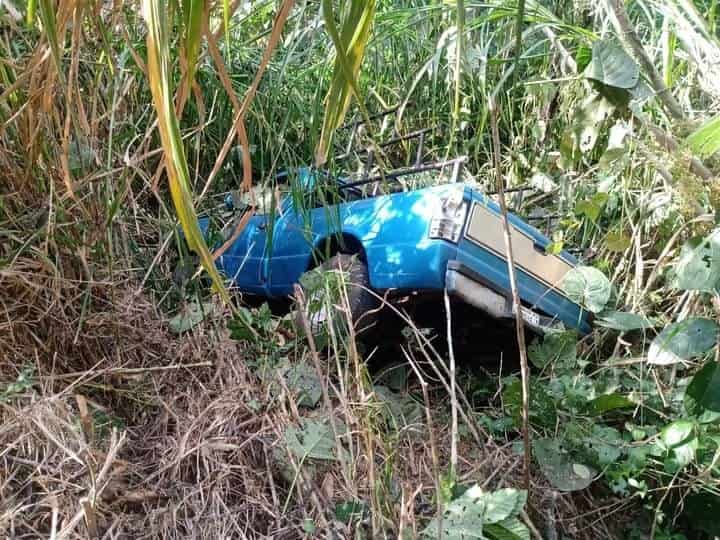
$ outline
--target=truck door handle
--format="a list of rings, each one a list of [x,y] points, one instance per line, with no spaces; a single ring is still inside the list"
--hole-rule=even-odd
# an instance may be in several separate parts
[[[267,224],[266,222],[262,222],[256,227],[260,230],[265,230],[267,228]]]

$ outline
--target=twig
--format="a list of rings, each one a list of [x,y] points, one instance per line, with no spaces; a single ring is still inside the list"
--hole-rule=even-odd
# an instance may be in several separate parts
[[[507,257],[508,272],[516,321],[517,340],[519,349],[522,385],[522,432],[524,452],[523,466],[524,470],[524,487],[529,492],[531,486],[530,479],[530,462],[531,458],[530,447],[529,416],[529,374],[527,354],[525,339],[525,327],[522,315],[522,307],[517,285],[514,264],[510,224],[509,224],[507,204],[505,199],[504,184],[500,159],[500,141],[498,127],[498,118],[497,109],[494,98],[491,96],[489,100],[489,106],[491,121],[492,140],[494,149],[493,153],[499,204],[503,218],[504,235]]]
[[[445,307],[447,328],[446,327],[449,359],[450,365],[450,387],[451,409],[451,448],[450,463],[452,480],[455,481],[455,477],[457,470],[457,461],[458,409],[456,383],[456,364],[452,336],[452,324],[450,300],[446,288],[444,291],[444,303]]]
[[[415,373],[420,383],[424,399],[426,420],[427,424],[433,470],[433,474],[436,492],[437,506],[438,534],[438,538],[441,538],[442,530],[443,506],[442,489],[440,479],[439,462],[437,449],[430,410],[430,401],[427,387],[428,385],[419,369],[410,355],[405,348],[401,346],[401,349],[406,359]]]
[[[79,372],[75,372],[57,375],[39,377],[42,378],[57,380],[63,379],[80,378],[91,376],[93,378],[102,375],[114,374],[115,375],[129,375],[140,374],[148,372],[164,371],[187,368],[212,367],[212,362],[207,361],[198,363],[186,364],[176,364],[165,366],[155,366],[139,368],[110,368],[103,370],[91,370]]]

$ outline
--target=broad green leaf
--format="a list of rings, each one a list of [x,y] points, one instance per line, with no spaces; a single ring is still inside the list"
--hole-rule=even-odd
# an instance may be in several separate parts
[[[458,498],[450,502],[444,510],[442,522],[438,522],[437,518],[432,520],[423,532],[424,536],[432,538],[442,537],[443,539],[454,540],[480,539],[484,538],[483,531],[485,507],[485,501],[482,490],[475,485]]]
[[[589,402],[588,403],[588,413],[595,415],[600,415],[613,410],[631,408],[635,406],[634,402],[633,402],[621,394],[613,393],[599,396]]]
[[[322,422],[314,420],[306,420],[301,427],[293,426],[288,427],[284,434],[284,440],[287,446],[293,453],[299,461],[303,461],[308,458],[313,459],[334,461],[338,459],[336,449],[336,445],[332,429],[328,422]]]
[[[603,310],[610,299],[611,291],[611,283],[604,274],[595,268],[586,266],[578,266],[567,273],[563,279],[562,288],[571,300],[586,307],[591,312],[598,313]]]
[[[342,523],[348,524],[358,519],[362,518],[363,514],[367,511],[367,507],[363,502],[354,500],[350,500],[337,503],[334,510],[335,518]]]
[[[201,322],[204,318],[212,313],[214,309],[214,305],[209,302],[197,303],[199,302],[193,302],[186,305],[180,312],[170,319],[168,324],[170,332],[177,334],[185,332],[191,329]]]
[[[543,473],[554,487],[561,491],[574,491],[584,489],[591,484],[595,473],[592,469],[571,459],[569,455],[557,439],[535,439],[533,443],[533,453]]]
[[[623,442],[622,436],[618,430],[612,427],[595,424],[593,425],[591,435],[585,438],[584,443],[588,451],[595,456],[597,465],[603,468],[616,462],[622,454]]]
[[[609,40],[598,40],[593,43],[592,52],[592,59],[589,65],[584,70],[585,77],[612,87],[630,90],[638,84],[640,77],[639,65],[625,51],[619,43]]]
[[[304,532],[312,535],[316,532],[317,528],[313,520],[309,518],[305,518],[303,521],[302,526]]]
[[[653,328],[654,323],[645,317],[633,313],[616,311],[609,311],[601,314],[596,320],[597,325],[625,332],[636,330]]]
[[[295,394],[298,405],[311,408],[315,406],[321,398],[322,392],[321,384],[314,369],[306,363],[297,363],[280,367],[280,371],[286,382],[288,389]]]
[[[533,381],[530,386],[530,421],[533,425],[541,427],[550,428],[554,428],[557,418],[557,409],[552,396],[548,393],[543,384],[536,383]],[[515,425],[520,427],[521,423],[522,399],[522,385],[519,379],[515,378],[510,383],[506,385],[503,391],[503,403],[508,413],[512,418]]]
[[[488,538],[495,540],[530,540],[530,535],[529,528],[516,517],[512,517],[495,524],[487,524],[484,531]]]
[[[694,460],[698,444],[697,438],[695,435],[695,423],[687,420],[677,420],[664,428],[660,433],[660,440],[666,450],[672,452],[678,464],[681,468],[690,463]]]
[[[504,488],[487,494],[485,497],[486,505],[484,519],[486,524],[498,523],[519,513],[525,505],[527,498],[527,492],[523,490],[519,490],[511,488]]]
[[[666,448],[672,449],[688,442],[693,435],[694,431],[694,422],[687,420],[678,420],[664,427],[660,434],[661,439]]]
[[[373,387],[376,396],[385,406],[382,411],[390,424],[398,428],[405,427],[416,423],[422,419],[423,415],[423,410],[420,404],[418,403],[409,396],[400,394],[392,391],[384,386],[377,385]]]
[[[528,357],[535,367],[542,369],[551,363],[558,362],[565,366],[572,365],[576,359],[577,335],[574,331],[564,331],[556,332],[550,331],[543,336],[542,339],[538,338],[528,347]]]
[[[601,96],[593,95],[585,99],[581,105],[575,110],[570,128],[564,131],[561,141],[560,151],[566,165],[572,163],[593,150],[600,136],[602,127],[613,112],[615,108],[611,102]]]
[[[687,141],[692,151],[702,157],[707,157],[720,150],[720,114],[704,124],[697,130],[688,137]]]
[[[622,253],[630,247],[632,241],[630,237],[625,234],[621,232],[611,232],[606,236],[605,243],[607,247],[611,252]]]
[[[648,354],[648,362],[655,365],[669,365],[686,361],[701,355],[713,347],[717,341],[719,327],[715,321],[703,318],[692,318],[669,325],[651,342]]]
[[[601,214],[603,207],[608,199],[608,194],[600,192],[594,195],[589,199],[587,199],[577,202],[575,208],[575,213],[578,215],[583,215],[595,223]]]
[[[677,287],[684,290],[690,290],[711,291],[716,289],[720,278],[720,228],[704,238],[692,238],[683,245],[675,270]]]
[[[521,523],[517,522],[517,516],[523,508],[528,495],[525,491],[509,488],[503,489],[493,492],[485,492],[479,486],[474,485],[447,505],[442,520],[442,530],[438,530],[440,526],[437,519],[432,520],[422,534],[427,537],[437,538],[440,531],[442,539],[465,540],[473,538],[486,538],[485,532],[490,538],[505,539],[526,539],[527,530]]]
[[[685,392],[684,404],[687,411],[691,414],[700,414],[705,410],[716,412],[720,412],[720,364],[711,360],[703,366],[693,377]]]

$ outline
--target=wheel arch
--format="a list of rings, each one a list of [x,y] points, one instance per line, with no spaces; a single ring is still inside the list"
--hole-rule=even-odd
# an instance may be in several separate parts
[[[367,264],[367,254],[364,246],[358,237],[351,233],[347,232],[343,232],[321,238],[316,241],[306,267],[306,271],[312,269],[340,253],[345,254],[358,255],[363,262]]]

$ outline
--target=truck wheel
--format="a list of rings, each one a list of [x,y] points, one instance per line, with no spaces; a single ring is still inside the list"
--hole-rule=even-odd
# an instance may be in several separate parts
[[[370,292],[370,286],[367,265],[355,255],[343,254],[337,254],[304,275],[311,273],[321,275],[327,271],[339,270],[344,272],[347,285],[347,294],[350,313],[355,330],[359,333],[371,326],[376,319],[376,313],[379,303],[375,295]],[[321,332],[328,318],[327,304],[323,303],[316,312],[307,314],[311,331],[315,336]],[[301,278],[301,285],[305,294],[306,305],[317,304],[322,300],[326,290],[321,284],[308,291],[302,283],[305,279]],[[297,320],[299,329],[303,327],[302,322],[298,316]],[[343,316],[338,309],[337,316]]]

